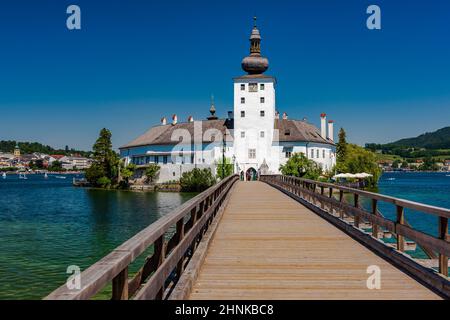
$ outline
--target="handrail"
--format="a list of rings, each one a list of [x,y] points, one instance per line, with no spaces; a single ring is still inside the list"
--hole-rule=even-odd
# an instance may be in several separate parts
[[[427,251],[434,251],[438,253],[438,259],[439,273],[448,278],[448,258],[450,255],[450,245],[448,233],[448,219],[450,216],[450,209],[437,207],[375,193],[312,180],[289,176],[277,175],[261,175],[260,180],[276,185],[314,205],[319,204],[321,209],[332,215],[334,211],[339,213],[339,217],[342,221],[345,213],[354,217],[353,225],[359,229],[360,220],[366,220],[372,224],[372,236],[378,239],[378,230],[380,227],[385,229],[396,235],[396,251],[405,252],[405,238],[415,241],[419,245]],[[405,217],[405,208],[423,212],[434,215],[438,217],[438,236],[436,237],[415,229],[406,222]],[[379,214],[378,205],[379,200],[396,205],[396,221],[390,220]],[[368,211],[361,207],[360,202],[361,195],[372,200],[372,210]],[[352,194],[354,202],[353,204],[345,203],[343,196],[344,192]],[[339,199],[336,199],[333,195],[333,190],[339,190]],[[325,189],[328,189],[328,194],[325,194]],[[325,210],[325,205],[330,208]]]
[[[230,189],[238,179],[238,175],[232,175],[186,202],[176,209],[144,229],[115,249],[109,254],[87,269],[80,274],[81,285],[79,289],[70,289],[64,284],[44,298],[48,300],[63,300],[89,299],[112,282],[112,300],[125,300],[131,297],[141,298],[162,299],[170,295],[170,284],[175,285],[179,278],[202,236],[223,204]],[[151,246],[153,246],[153,254],[147,258],[143,266],[132,279],[129,279],[128,266]],[[167,240],[174,227],[176,232]]]

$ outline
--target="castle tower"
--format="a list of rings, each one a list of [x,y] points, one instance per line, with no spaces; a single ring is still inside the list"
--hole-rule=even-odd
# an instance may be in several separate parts
[[[258,171],[263,164],[270,166],[271,150],[273,136],[275,113],[275,90],[276,78],[263,74],[269,67],[268,59],[261,55],[261,37],[260,32],[256,25],[256,17],[255,23],[250,36],[250,54],[242,60],[242,68],[247,74],[234,79],[234,141],[236,161],[239,167],[239,171],[246,174],[248,170],[254,171]]]

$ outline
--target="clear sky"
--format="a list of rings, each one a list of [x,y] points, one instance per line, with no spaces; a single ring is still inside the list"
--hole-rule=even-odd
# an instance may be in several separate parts
[[[253,16],[257,15],[262,37],[262,53],[269,58],[270,66],[266,73],[277,77],[277,109],[299,119],[306,117],[318,126],[320,113],[325,112],[348,132],[349,140],[356,143],[385,142],[416,135],[450,125],[450,1],[428,0],[413,1],[389,0],[228,1],[74,0],[17,0],[2,2],[0,6],[0,140],[37,141],[57,147],[90,148],[103,126],[112,130],[114,146],[119,147],[156,124],[163,115],[169,117],[175,112],[183,122],[191,114],[196,120],[208,116],[210,95],[214,94],[219,115],[225,117],[233,102],[232,78],[243,74],[239,64],[248,51]],[[70,32],[66,27],[66,7],[71,4],[80,5],[82,13],[82,30]],[[382,13],[382,30],[371,31],[366,28],[366,8],[371,4],[380,5]]]

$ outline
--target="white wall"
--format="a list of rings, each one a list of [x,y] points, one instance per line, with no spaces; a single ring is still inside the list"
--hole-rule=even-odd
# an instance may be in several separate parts
[[[243,79],[237,78],[234,82],[234,144],[236,160],[241,170],[245,171],[249,168],[252,167],[258,170],[265,159],[269,166],[272,158],[272,145],[275,114],[275,79],[271,78]],[[258,87],[256,92],[249,92],[249,85],[252,83],[256,83]],[[256,149],[256,159],[250,159],[249,157],[249,149]],[[241,117],[241,111],[245,111],[245,117]],[[261,131],[264,131],[264,137],[260,138]],[[264,111],[264,117],[260,116],[260,111]],[[260,84],[264,84],[264,90],[261,90]],[[263,104],[260,100],[261,96],[265,99]],[[245,90],[241,90],[241,85],[245,85]],[[245,103],[241,103],[241,98],[245,98]],[[245,137],[241,137],[241,132],[245,132]]]

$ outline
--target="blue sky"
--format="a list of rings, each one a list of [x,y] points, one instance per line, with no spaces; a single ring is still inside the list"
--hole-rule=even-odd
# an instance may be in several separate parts
[[[182,121],[192,114],[195,119],[205,118],[208,112],[210,95],[214,94],[219,115],[224,116],[232,107],[232,77],[244,74],[240,67],[241,59],[248,54],[248,40],[254,14],[258,16],[258,25],[262,34],[262,52],[269,58],[270,66],[266,73],[277,77],[277,107],[280,112],[287,112],[291,118],[307,118],[318,126],[320,113],[325,112],[347,131],[350,141],[361,144],[368,142],[385,142],[416,135],[450,125],[450,1],[319,0],[301,1],[154,1],[16,0],[2,3],[0,10],[0,139],[37,141],[57,147],[68,145],[75,148],[90,149],[100,129],[106,127],[112,130],[114,146],[119,147],[159,122],[159,118],[176,113]],[[69,31],[66,27],[66,7],[71,4],[80,5],[82,13],[82,31]],[[380,5],[382,12],[382,30],[371,31],[366,28],[366,7],[371,4]]]

